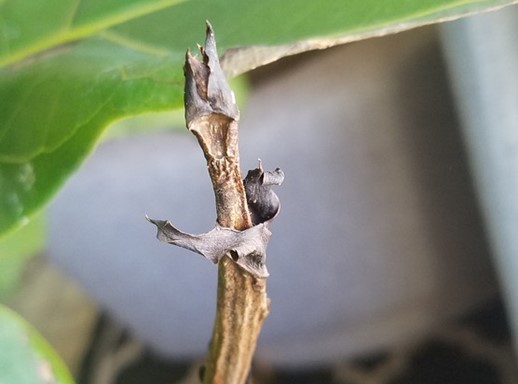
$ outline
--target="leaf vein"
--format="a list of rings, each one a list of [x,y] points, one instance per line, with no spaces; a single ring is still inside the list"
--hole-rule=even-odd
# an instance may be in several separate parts
[[[147,54],[152,56],[163,57],[167,56],[171,54],[171,52],[163,48],[152,45],[138,40],[132,39],[122,34],[111,31],[103,31],[98,35],[102,38],[112,43],[131,50]]]
[[[34,55],[39,54],[56,46],[66,43],[83,39],[94,35],[106,29],[168,8],[187,0],[164,0],[147,6],[136,7],[120,13],[98,20],[94,23],[89,24],[82,26],[77,26],[61,33],[57,33],[45,39],[36,42],[12,54],[0,59],[0,68],[6,67]]]

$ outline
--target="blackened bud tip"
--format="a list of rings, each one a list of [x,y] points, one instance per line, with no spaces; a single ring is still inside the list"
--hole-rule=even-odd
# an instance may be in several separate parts
[[[184,102],[186,112],[187,126],[198,117],[215,113],[224,115],[234,120],[239,119],[239,112],[235,101],[235,97],[228,83],[220,66],[217,53],[215,37],[210,23],[208,23],[206,40],[204,47],[198,47],[202,55],[201,60],[189,53],[186,54],[186,60],[184,72],[186,77]]]
[[[189,48],[188,50],[187,48],[185,56],[184,73],[187,73],[188,69],[191,73],[192,71],[193,62],[196,60],[195,56],[193,56]]]
[[[216,60],[218,60],[217,56],[217,52],[215,34],[213,29],[210,23],[207,22],[206,37],[204,47],[204,49],[208,56],[213,55]]]
[[[207,20],[205,21],[206,27],[206,33],[207,37],[209,35],[214,35],[214,31],[212,26],[210,22]]]

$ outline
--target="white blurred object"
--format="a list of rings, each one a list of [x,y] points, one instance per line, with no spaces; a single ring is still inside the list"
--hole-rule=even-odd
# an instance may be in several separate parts
[[[512,6],[499,11],[468,18],[457,22],[444,25],[442,29],[442,40],[448,60],[449,68],[463,125],[465,140],[468,148],[474,176],[496,264],[506,298],[517,352],[518,350],[518,44],[518,6]]]
[[[260,156],[266,169],[281,167],[287,176],[283,186],[276,189],[283,207],[273,225],[267,261],[271,275],[267,289],[273,304],[261,335],[257,358],[284,366],[318,364],[397,343],[405,343],[422,336],[451,316],[458,315],[488,298],[496,290],[476,212],[434,35],[427,29],[341,47],[316,54],[256,87],[242,116],[240,149],[243,173],[255,167]],[[197,255],[155,240],[155,228],[144,219],[144,215],[172,220],[180,229],[198,234],[212,228],[216,219],[213,197],[202,153],[193,136],[184,132],[135,137],[103,144],[65,188],[51,208],[50,257],[77,280],[96,299],[158,351],[173,357],[203,356],[210,338],[215,311],[216,293],[216,267]]]

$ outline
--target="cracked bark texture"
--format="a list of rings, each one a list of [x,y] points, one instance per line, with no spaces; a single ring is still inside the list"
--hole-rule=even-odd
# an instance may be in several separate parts
[[[214,34],[211,25],[207,23],[206,39],[204,47],[200,47],[202,58],[201,62],[188,51],[186,55],[185,72],[185,114],[187,127],[197,138],[205,157],[215,196],[218,223],[222,226],[238,230],[244,230],[253,226],[247,203],[245,191],[239,166],[238,137],[238,126],[239,112],[232,92],[219,65]],[[229,255],[218,263],[218,273],[217,312],[211,341],[203,375],[203,383],[232,384],[244,383],[247,379],[258,336],[269,309],[269,301],[266,294],[266,280],[255,277],[237,265]]]

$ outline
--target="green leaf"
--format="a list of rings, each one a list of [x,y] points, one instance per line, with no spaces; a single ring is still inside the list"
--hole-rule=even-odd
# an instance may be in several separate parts
[[[324,3],[311,0],[280,1],[276,0],[249,1],[237,0],[197,0],[182,2],[178,0],[0,0],[0,234],[16,227],[44,205],[93,148],[106,127],[116,121],[131,115],[170,110],[181,107],[183,94],[183,58],[185,49],[203,41],[203,22],[209,18],[215,28],[221,53],[231,47],[261,46],[264,50],[259,59],[252,59],[245,49],[228,51],[224,63],[229,72],[238,73],[288,54],[393,32],[497,6],[512,4],[517,0],[329,0]]]
[[[52,383],[61,384],[72,384],[73,380],[68,370],[56,353],[46,341],[24,320],[16,314],[4,306],[0,306],[0,359],[0,383],[33,384],[48,384]]]
[[[32,218],[29,223],[23,226],[18,230],[0,239],[0,301],[8,296],[16,287],[27,260],[37,252],[42,250],[45,244],[45,219],[41,214]]]

